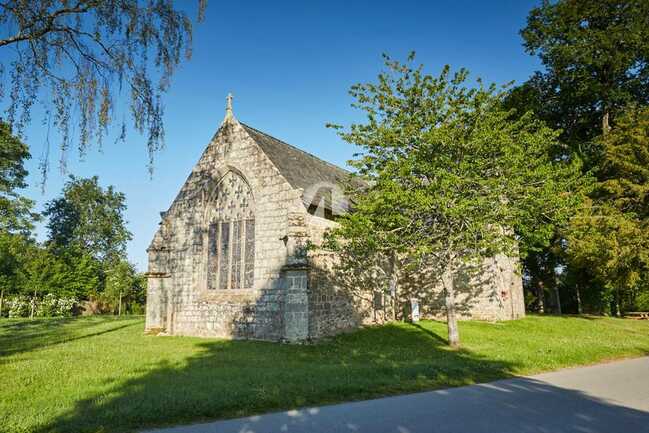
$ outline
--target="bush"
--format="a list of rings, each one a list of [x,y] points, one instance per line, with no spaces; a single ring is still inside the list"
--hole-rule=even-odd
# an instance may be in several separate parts
[[[57,307],[55,311],[55,315],[61,317],[68,317],[72,316],[78,304],[78,300],[73,297],[62,297],[64,298],[59,298],[57,303]]]
[[[12,318],[19,317],[26,317],[30,314],[31,308],[31,303],[30,299],[24,296],[16,296],[7,300],[8,313],[8,317]]]
[[[138,315],[142,315],[145,314],[145,308],[142,304],[138,303],[133,303],[129,305],[130,314]]]
[[[649,292],[640,292],[636,297],[635,302],[635,306],[637,310],[642,311],[648,311],[649,313]]]
[[[43,299],[37,302],[36,311],[36,315],[42,317],[67,317],[72,316],[78,304],[77,298],[72,297],[64,297],[58,298],[53,294],[47,294]]]
[[[75,312],[79,303],[77,299],[73,297],[63,297],[59,298],[53,294],[47,294],[41,299],[36,301],[34,311],[34,315],[40,317],[71,317]],[[8,312],[8,317],[12,318],[21,317],[27,317],[31,315],[32,298],[24,296],[17,296],[7,299],[5,305]],[[3,305],[3,310],[6,308]]]
[[[43,317],[50,317],[55,315],[58,302],[57,297],[53,294],[47,294],[42,300],[38,301],[35,312],[36,316]]]

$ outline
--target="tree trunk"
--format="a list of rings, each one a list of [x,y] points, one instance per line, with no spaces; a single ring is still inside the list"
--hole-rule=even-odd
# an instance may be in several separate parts
[[[610,112],[606,111],[603,116],[602,119],[602,131],[603,135],[605,135],[609,132],[610,128],[609,119],[609,113]]]
[[[451,347],[456,348],[460,347],[460,338],[456,314],[455,297],[453,275],[449,272],[443,278],[443,282],[445,294],[445,298],[447,317],[448,338],[448,342]]]
[[[583,312],[579,286],[577,283],[575,286],[576,293],[577,311],[580,316]]]
[[[538,305],[539,313],[543,314],[545,312],[544,291],[543,281],[538,281],[537,287],[537,291]]]
[[[0,319],[2,316],[3,305],[4,295],[4,290],[1,290],[0,293]]]
[[[620,294],[619,289],[616,289],[615,300],[615,307],[616,309],[615,314],[617,317],[621,317],[620,298]]]
[[[397,309],[398,305],[397,300],[397,286],[398,278],[396,270],[396,259],[395,254],[393,251],[390,256],[390,293],[392,298],[393,316],[393,320],[397,322]]]
[[[118,312],[118,316],[121,316],[122,304],[122,293],[120,290],[119,295],[119,299]]]
[[[33,298],[32,299],[31,304],[31,308],[30,319],[33,319],[34,315],[35,306],[36,298],[36,290],[34,290]]]
[[[560,315],[562,314],[561,301],[560,296],[559,289],[558,285],[555,285],[554,289],[557,306],[557,314]]]

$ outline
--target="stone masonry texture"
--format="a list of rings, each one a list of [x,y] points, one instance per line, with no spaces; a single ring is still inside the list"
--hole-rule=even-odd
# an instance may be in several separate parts
[[[296,185],[300,170],[290,173],[291,161],[302,169],[308,164],[311,177],[338,179],[343,170],[244,125],[231,116],[227,117],[211,141],[168,210],[161,213],[160,225],[148,249],[149,258],[146,327],[148,331],[165,334],[297,342],[321,338],[354,329],[363,324],[381,323],[403,317],[402,309],[417,286],[423,317],[443,317],[443,300],[440,287],[434,285],[421,300],[422,287],[433,279],[423,270],[415,275],[399,276],[397,299],[392,299],[388,287],[388,277],[379,264],[351,277],[336,268],[339,258],[318,248],[327,230],[337,224],[305,201],[305,184]],[[525,316],[521,276],[516,272],[517,260],[502,256],[485,261],[478,276],[467,277],[458,296],[461,317],[485,320],[507,320]],[[237,230],[246,230],[250,242],[230,243],[232,261],[242,265],[229,271],[210,251],[210,238],[223,223],[237,223]],[[219,274],[226,289],[212,281]]]

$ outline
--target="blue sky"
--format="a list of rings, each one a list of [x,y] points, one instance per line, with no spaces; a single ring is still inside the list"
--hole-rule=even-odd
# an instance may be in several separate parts
[[[526,0],[456,1],[269,1],[226,2],[210,0],[204,23],[195,25],[192,60],[182,65],[177,72],[165,100],[166,149],[156,156],[154,177],[150,178],[146,168],[145,138],[131,131],[125,143],[114,144],[108,139],[101,152],[95,148],[81,162],[73,152],[68,159],[68,171],[79,176],[98,175],[102,185],[112,185],[126,194],[128,207],[126,215],[133,238],[128,247],[129,258],[142,270],[146,269],[146,248],[158,225],[160,212],[168,207],[223,118],[226,93],[233,92],[235,116],[243,122],[343,167],[355,151],[324,126],[329,122],[345,124],[363,119],[350,106],[349,87],[354,83],[372,81],[382,67],[381,52],[403,60],[411,49],[429,73],[437,73],[447,63],[454,68],[465,67],[489,83],[522,82],[540,66],[538,60],[524,53],[518,32],[524,25],[528,11],[539,2]],[[26,140],[34,157],[28,164],[30,187],[24,193],[36,201],[40,211],[44,203],[59,194],[66,177],[59,173],[57,162],[60,156],[54,144],[50,156],[51,172],[43,194],[40,189],[37,165],[44,148],[46,129],[36,114],[33,124],[26,130]],[[185,0],[184,6],[195,16],[194,1]],[[44,239],[45,230],[42,225],[38,227],[38,239]],[[127,106],[128,100],[118,100],[118,104]]]

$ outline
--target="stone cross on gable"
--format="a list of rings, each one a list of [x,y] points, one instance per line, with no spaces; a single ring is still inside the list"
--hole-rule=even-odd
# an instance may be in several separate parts
[[[233,119],[232,100],[233,98],[231,93],[229,93],[226,99],[226,110],[225,117],[223,121],[224,123],[231,119]]]

